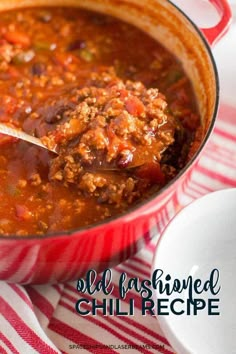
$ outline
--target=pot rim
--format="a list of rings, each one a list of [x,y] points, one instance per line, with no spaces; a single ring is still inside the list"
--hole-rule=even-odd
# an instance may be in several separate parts
[[[170,0],[166,0],[170,5],[177,9],[180,14],[182,14],[192,27],[200,38],[203,43],[209,57],[213,70],[216,87],[216,95],[215,99],[214,110],[212,114],[212,118],[205,136],[201,143],[199,148],[192,158],[176,176],[167,184],[161,189],[143,201],[131,207],[125,212],[122,213],[117,216],[112,217],[103,221],[98,222],[88,226],[70,230],[54,232],[43,235],[34,235],[20,236],[14,235],[4,236],[4,234],[0,234],[0,240],[6,240],[4,241],[13,240],[25,241],[40,240],[42,241],[46,239],[54,238],[77,235],[86,231],[93,229],[95,230],[100,228],[103,226],[112,224],[114,222],[122,222],[122,218],[135,212],[152,202],[158,198],[162,195],[172,186],[195,164],[197,159],[201,153],[210,137],[214,127],[218,111],[219,105],[220,88],[219,77],[217,68],[216,63],[214,58],[209,44],[207,40],[199,27],[192,21],[188,15],[175,4]]]

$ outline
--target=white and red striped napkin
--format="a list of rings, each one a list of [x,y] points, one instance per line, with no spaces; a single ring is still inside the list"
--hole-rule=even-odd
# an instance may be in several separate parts
[[[116,316],[104,316],[100,314],[93,316],[80,316],[75,309],[75,305],[81,296],[76,289],[76,282],[58,285],[22,286],[0,282],[0,353],[22,353],[26,354],[37,353],[71,353],[75,352],[88,353],[154,353],[173,354],[174,352],[163,335],[155,317],[150,315],[141,316],[141,297],[133,291],[122,302],[123,309],[127,311],[129,298],[135,298],[135,316],[120,317]],[[186,205],[200,196],[215,190],[232,187],[236,187],[236,109],[225,105],[221,105],[219,116],[213,135],[198,164],[191,175],[191,179],[177,191],[177,197],[181,205]],[[124,263],[112,269],[114,289],[112,293],[113,297],[119,298],[118,289],[118,282],[121,272],[126,272],[128,277],[139,277],[140,280],[147,279],[150,275],[151,264],[157,236],[141,252]],[[89,300],[94,297],[102,302],[102,294],[90,295],[81,295]]]

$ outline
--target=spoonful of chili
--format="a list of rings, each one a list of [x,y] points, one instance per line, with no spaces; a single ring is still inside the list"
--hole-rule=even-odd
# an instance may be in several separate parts
[[[42,142],[40,138],[37,138],[26,133],[25,132],[15,128],[10,127],[6,124],[0,123],[0,134],[8,135],[8,136],[22,140],[40,147],[52,152],[57,155],[59,155],[59,150],[57,146],[53,147],[47,146],[43,143]],[[104,166],[97,164],[96,163],[94,167],[93,165],[93,172],[94,170],[107,171],[115,171],[119,169],[113,165],[108,165],[108,164]],[[127,170],[135,169],[143,165],[144,164],[136,164],[138,165],[133,165],[128,167]],[[89,170],[89,167],[86,169]]]
[[[13,128],[3,123],[0,123],[0,134],[8,135],[8,136],[22,140],[40,147],[59,155],[58,147],[55,144],[55,147],[48,146],[43,143],[42,142],[40,138],[37,138],[26,133],[25,132],[15,128]],[[102,166],[96,163],[94,167],[93,165],[93,170],[111,171],[115,171],[119,169],[118,168],[112,165],[108,165]],[[134,169],[141,166],[139,163],[138,165],[135,165],[129,166],[128,170],[133,169]]]
[[[114,75],[110,77],[107,73],[105,76],[95,78],[94,85],[73,90],[60,110],[54,109],[55,101],[37,112],[46,123],[52,125],[46,135],[39,138],[34,137],[0,123],[0,132],[29,142],[53,152],[57,155],[51,160],[49,175],[50,180],[57,180],[66,183],[77,184],[83,174],[91,169],[95,171],[101,170],[105,171],[124,170],[132,169],[154,161],[160,164],[164,152],[174,141],[176,123],[173,116],[166,111],[167,105],[165,98],[157,89],[148,89],[141,82],[123,81]],[[53,112],[52,119],[48,119],[48,112]]]

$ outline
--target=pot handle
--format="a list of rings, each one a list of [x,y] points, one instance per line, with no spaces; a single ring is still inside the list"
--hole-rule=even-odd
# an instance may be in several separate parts
[[[209,0],[209,2],[213,4],[212,5],[216,7],[217,10],[221,16],[219,23],[215,26],[211,28],[206,28],[201,30],[211,46],[215,45],[220,38],[227,32],[230,26],[232,19],[232,12],[227,0]]]

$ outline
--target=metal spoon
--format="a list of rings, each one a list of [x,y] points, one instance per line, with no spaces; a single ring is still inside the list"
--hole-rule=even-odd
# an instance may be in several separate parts
[[[54,148],[50,148],[43,144],[41,140],[38,138],[32,136],[20,130],[7,126],[6,124],[0,123],[0,133],[3,134],[20,139],[21,140],[28,142],[43,148],[54,153],[58,155],[58,152],[56,146]],[[112,166],[96,166],[94,170],[107,172],[118,171],[122,171],[122,170],[116,167]],[[134,169],[143,165],[143,162],[142,164],[130,166],[126,168],[124,168],[123,171],[133,170]]]
[[[40,139],[32,136],[20,130],[13,128],[10,127],[2,123],[0,123],[0,133],[23,140],[38,146],[48,150],[54,153],[58,154],[58,152],[56,149],[56,147],[52,148],[49,148],[42,143]]]

